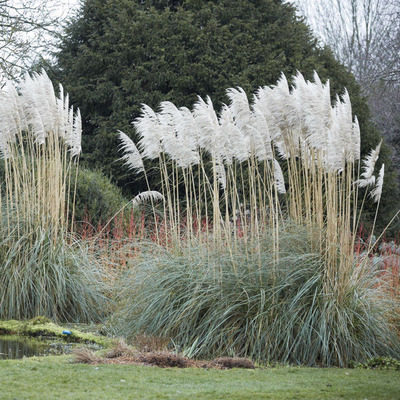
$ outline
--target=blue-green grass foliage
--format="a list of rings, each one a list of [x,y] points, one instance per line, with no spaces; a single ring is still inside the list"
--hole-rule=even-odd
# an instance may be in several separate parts
[[[120,303],[120,312],[114,320],[118,332],[130,337],[142,333],[171,338],[176,347],[182,351],[189,349],[192,355],[205,358],[225,355],[249,357],[260,362],[286,362],[305,365],[346,366],[353,360],[365,360],[378,355],[399,356],[399,338],[389,320],[394,306],[385,294],[385,287],[372,263],[355,259],[353,267],[337,274],[334,282],[324,267],[324,255],[320,253],[312,232],[298,226],[281,229],[279,240],[279,257],[273,257],[272,238],[265,232],[258,241],[232,249],[214,251],[204,246],[186,246],[179,255],[151,246],[143,254],[141,262],[124,277]]]

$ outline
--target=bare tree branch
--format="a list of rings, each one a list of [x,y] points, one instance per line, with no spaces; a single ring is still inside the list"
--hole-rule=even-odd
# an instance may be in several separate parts
[[[7,79],[14,79],[19,76],[36,60],[44,53],[54,41],[59,34],[62,19],[65,17],[60,10],[60,1],[52,0],[0,0],[0,81]]]
[[[353,72],[369,100],[369,104],[376,122],[395,151],[394,158],[396,168],[400,171],[400,0],[321,0],[317,1],[303,0],[294,0],[302,15],[306,16],[309,24],[316,34],[320,37],[322,42],[330,46],[339,60]]]

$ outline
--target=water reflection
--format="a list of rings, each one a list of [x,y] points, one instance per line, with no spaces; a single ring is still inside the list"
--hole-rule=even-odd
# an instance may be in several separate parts
[[[48,347],[48,344],[35,339],[18,336],[6,335],[8,336],[0,336],[0,359],[19,359],[25,357],[37,356],[41,356],[45,354]]]

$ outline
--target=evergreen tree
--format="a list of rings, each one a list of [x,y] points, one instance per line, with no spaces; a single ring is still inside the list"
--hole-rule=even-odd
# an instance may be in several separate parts
[[[228,87],[242,86],[250,96],[260,86],[276,83],[282,71],[289,78],[298,70],[308,79],[312,79],[313,70],[317,71],[320,77],[331,81],[332,93],[342,93],[345,86],[350,93],[354,114],[358,116],[362,133],[362,150],[364,154],[379,143],[380,135],[371,123],[368,107],[353,76],[334,58],[330,50],[319,48],[308,27],[296,17],[294,7],[280,0],[177,0],[83,0],[81,12],[68,26],[57,57],[55,75],[65,86],[75,104],[80,107],[84,119],[83,162],[88,166],[100,168],[124,189],[124,193],[133,193],[144,188],[141,182],[132,183],[132,178],[120,164],[114,162],[119,156],[116,130],[123,130],[133,138],[135,134],[131,122],[139,115],[142,102],[156,109],[161,101],[168,100],[179,106],[191,107],[199,96],[209,95],[216,107],[228,101],[225,91]],[[398,203],[393,171],[385,175],[385,190],[381,201],[387,218],[394,206]],[[388,165],[387,154],[381,157]]]

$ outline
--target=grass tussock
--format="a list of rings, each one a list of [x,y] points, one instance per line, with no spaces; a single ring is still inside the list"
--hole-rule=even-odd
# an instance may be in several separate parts
[[[104,354],[104,357],[109,359],[121,357],[126,356],[132,356],[134,351],[131,346],[128,345],[123,338],[121,338],[116,340],[112,348]]]
[[[47,317],[55,321],[66,321],[85,322],[98,321],[104,317],[108,308],[108,295],[109,289],[106,283],[104,268],[84,244],[66,233],[57,235],[56,242],[49,230],[39,227],[29,235],[20,236],[16,225],[10,233],[7,226],[1,225],[0,234],[0,318],[7,319],[28,319],[39,315]]]
[[[0,111],[2,124],[0,138],[0,155],[5,178],[0,184],[0,318],[11,318],[24,319],[42,315],[57,321],[89,322],[103,318],[106,308],[107,281],[104,277],[104,270],[95,256],[91,256],[84,244],[68,232],[73,231],[75,208],[77,166],[81,149],[81,118],[79,110],[75,113],[61,85],[57,98],[52,83],[45,73],[27,75],[17,86],[12,82],[7,82],[0,92]]]
[[[83,347],[74,350],[73,353],[74,358],[73,359],[73,363],[94,364],[102,363],[101,362],[101,358],[95,354],[92,350],[91,350],[87,348]]]
[[[266,235],[253,245],[257,252],[249,251],[248,246],[235,252],[230,249],[213,251],[204,246],[183,248],[181,254],[174,254],[164,250],[144,254],[140,264],[124,277],[118,328],[121,333],[129,337],[141,332],[151,335],[174,338],[174,343],[183,353],[188,352],[197,358],[212,358],[226,355],[244,357],[263,362],[287,362],[313,366],[348,365],[353,360],[365,360],[377,355],[399,356],[399,339],[390,320],[395,304],[386,296],[385,287],[374,264],[370,264],[367,258],[356,260],[352,266],[344,271],[338,267],[334,280],[330,280],[331,273],[326,273],[323,254],[316,251],[315,238],[308,229],[296,226],[289,226],[281,230],[278,258],[271,257],[272,238]]]

